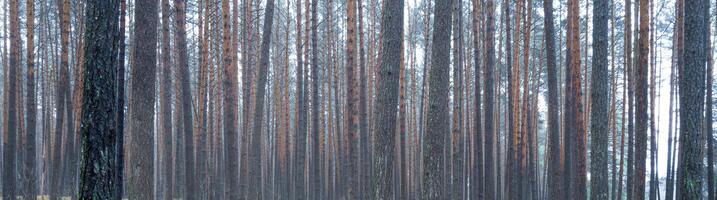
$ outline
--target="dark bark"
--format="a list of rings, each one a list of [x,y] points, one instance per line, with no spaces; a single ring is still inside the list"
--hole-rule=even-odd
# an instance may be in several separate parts
[[[79,192],[79,199],[113,199],[121,190],[121,181],[117,175],[122,171],[122,167],[116,164],[121,157],[115,156],[122,151],[116,146],[120,145],[117,140],[122,131],[118,129],[116,116],[117,112],[122,112],[117,105],[117,70],[112,66],[117,66],[120,38],[119,20],[120,16],[120,0],[109,0],[107,1],[89,1],[86,5],[85,47],[84,78],[81,123],[80,129],[82,141]]]
[[[705,58],[703,28],[707,25],[703,18],[705,14],[703,7],[704,0],[684,0],[684,49],[677,55],[684,58],[684,66],[679,67],[679,124],[680,126],[679,131],[680,135],[678,155],[677,182],[677,199],[682,200],[701,198],[701,194],[703,181],[702,177],[703,173],[702,153],[703,149],[702,122],[703,116],[705,88]]]
[[[591,155],[590,153],[591,167],[591,199],[600,199],[607,200],[609,196],[607,181],[608,183],[608,116],[608,86],[608,36],[607,32],[608,24],[608,0],[594,0],[593,15],[593,50],[592,73],[591,104]]]
[[[545,15],[544,20],[544,35],[546,56],[547,72],[548,94],[548,140],[547,138],[548,146],[547,163],[548,167],[547,184],[548,188],[548,193],[547,197],[551,199],[559,199],[563,191],[561,181],[561,156],[560,133],[560,118],[558,112],[559,108],[558,97],[559,95],[557,79],[558,75],[557,68],[555,50],[555,34],[553,8],[553,0],[544,0],[544,11]]]
[[[16,184],[18,183],[16,175],[17,153],[17,147],[18,137],[21,132],[21,127],[19,122],[22,115],[18,115],[17,97],[21,96],[21,92],[17,91],[18,79],[22,71],[20,69],[21,61],[20,57],[21,55],[20,51],[22,47],[19,29],[19,0],[12,0],[9,2],[10,10],[10,45],[9,66],[8,75],[6,75],[8,85],[6,86],[8,102],[7,119],[7,128],[3,142],[3,168],[2,172],[3,182],[3,199],[15,199],[17,194],[16,191]]]
[[[430,83],[428,116],[423,159],[424,159],[424,170],[423,177],[424,185],[422,193],[422,199],[437,199],[444,196],[443,191],[444,180],[449,177],[444,177],[441,171],[444,170],[444,141],[450,132],[449,123],[449,78],[450,55],[451,19],[451,10],[452,0],[435,0],[433,43],[431,71]]]
[[[113,197],[115,199],[121,199],[123,194],[124,176],[124,122],[125,116],[124,112],[125,96],[125,51],[126,47],[125,42],[125,27],[126,0],[120,0],[119,27],[119,47],[117,69],[115,76],[117,81],[115,86],[116,90],[115,98],[116,104],[116,130],[117,130],[115,147],[116,155],[115,161],[118,171],[115,175],[114,181],[118,183],[115,185]]]

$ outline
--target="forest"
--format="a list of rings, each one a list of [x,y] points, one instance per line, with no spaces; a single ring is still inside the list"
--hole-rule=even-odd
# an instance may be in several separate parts
[[[717,200],[717,158],[713,70],[717,40],[717,3],[710,0],[0,0],[0,190],[2,199],[92,200],[214,200],[265,199],[280,200],[445,199],[468,200]]]

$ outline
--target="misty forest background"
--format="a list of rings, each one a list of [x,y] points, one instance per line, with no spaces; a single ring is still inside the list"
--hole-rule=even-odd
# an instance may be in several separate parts
[[[1,121],[2,199],[216,199],[586,199],[717,200],[715,166],[713,59],[717,23],[712,0],[270,0],[1,0],[0,7]]]

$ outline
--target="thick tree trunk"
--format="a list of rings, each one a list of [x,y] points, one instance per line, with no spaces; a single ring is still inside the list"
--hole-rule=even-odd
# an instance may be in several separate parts
[[[176,24],[175,43],[177,46],[177,67],[178,65],[180,75],[179,80],[181,83],[181,101],[184,135],[184,161],[185,179],[184,199],[192,200],[196,199],[196,193],[197,187],[195,183],[196,175],[194,168],[194,158],[193,154],[194,150],[192,106],[192,98],[190,86],[190,82],[187,47],[186,24],[186,13],[185,11],[186,5],[184,0],[174,0],[175,10],[175,20]]]
[[[702,177],[703,173],[703,161],[701,156],[703,149],[703,138],[701,131],[702,131],[705,88],[705,58],[703,28],[707,25],[703,18],[708,13],[704,13],[704,0],[684,0],[684,49],[678,53],[678,57],[684,57],[684,66],[679,66],[679,119],[679,134],[680,132],[677,178],[677,199],[681,200],[692,199],[700,199],[703,181]]]
[[[128,193],[130,199],[149,199],[153,198],[154,164],[154,153],[147,153],[147,148],[154,146],[154,113],[156,73],[156,59],[157,55],[156,46],[157,43],[158,1],[154,0],[150,1],[138,1],[135,9],[135,44],[133,45],[135,53],[131,70],[132,82],[132,87],[130,99],[130,104],[133,109],[131,113],[132,142],[131,147],[132,173],[129,178],[130,178]]]
[[[8,75],[6,75],[9,84],[5,87],[8,97],[7,124],[7,128],[3,142],[3,199],[15,199],[17,194],[16,191],[18,182],[16,177],[17,149],[18,136],[20,135],[22,127],[19,122],[22,116],[18,115],[22,109],[18,109],[17,102],[22,93],[17,91],[18,85],[18,78],[22,72],[21,68],[21,50],[22,46],[20,37],[19,24],[19,0],[10,0],[10,43],[9,68]]]
[[[433,38],[432,61],[430,75],[430,84],[428,117],[425,144],[425,152],[423,156],[425,173],[423,173],[424,185],[422,193],[422,198],[427,199],[436,199],[445,195],[443,189],[444,179],[446,179],[441,171],[444,169],[445,157],[443,153],[446,138],[450,132],[449,121],[449,79],[451,23],[451,10],[452,0],[435,1],[435,16]]]
[[[120,38],[120,30],[118,24],[120,13],[120,0],[111,0],[109,1],[89,1],[87,5],[85,33],[85,57],[83,79],[83,105],[81,117],[82,124],[81,129],[82,145],[80,170],[79,199],[111,199],[121,192],[120,181],[117,176],[122,170],[121,166],[116,164],[121,157],[115,156],[121,152],[117,139],[122,131],[118,129],[116,113],[121,111],[117,105],[117,72],[113,66],[117,66]]]

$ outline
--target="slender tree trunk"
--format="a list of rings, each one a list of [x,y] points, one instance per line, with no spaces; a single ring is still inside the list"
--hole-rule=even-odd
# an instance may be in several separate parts
[[[304,75],[303,51],[304,44],[302,43],[301,2],[303,0],[297,0],[296,12],[297,36],[296,42],[297,62],[297,70],[296,96],[297,100],[296,111],[297,120],[295,136],[295,144],[294,173],[295,173],[293,181],[294,186],[291,198],[300,200],[306,198],[306,191],[305,187],[306,177],[305,170],[306,166],[305,164],[307,151],[306,148],[307,126],[306,120],[308,116],[306,110],[307,105],[306,100],[305,89],[306,87]]]
[[[553,8],[553,0],[544,0],[544,11],[545,15],[544,22],[545,30],[544,37],[546,50],[547,68],[548,96],[548,133],[549,153],[547,154],[548,160],[548,177],[549,193],[547,197],[551,199],[560,199],[562,192],[560,177],[561,177],[561,155],[559,118],[558,109],[558,97],[557,70],[555,50]]]
[[[246,166],[250,168],[251,180],[258,182],[261,177],[260,173],[261,165],[261,137],[262,126],[263,124],[264,96],[266,92],[266,88],[265,88],[268,75],[269,61],[269,49],[271,44],[272,28],[273,22],[274,0],[268,0],[266,6],[264,23],[261,48],[260,65],[257,79],[256,96],[256,100],[254,118],[254,124],[253,124],[251,149],[252,155],[252,164],[255,166]],[[250,196],[255,197],[260,197],[263,193],[260,189],[265,187],[261,184],[253,183],[250,192]]]
[[[238,98],[237,94],[238,86],[237,78],[238,68],[238,63],[233,60],[236,53],[236,49],[231,49],[232,45],[236,47],[236,42],[229,43],[234,38],[231,36],[237,37],[237,34],[230,34],[229,11],[229,7],[228,2],[222,0],[223,18],[224,22],[223,37],[224,42],[223,45],[224,51],[223,56],[223,78],[222,82],[223,90],[224,109],[223,116],[223,133],[225,138],[226,162],[227,178],[228,182],[227,189],[229,199],[239,199],[239,187],[238,149],[238,134],[236,125],[238,118]],[[234,14],[237,14],[236,0],[234,0],[235,8]],[[233,29],[239,24],[235,23]]]
[[[27,36],[27,80],[26,84],[27,92],[26,106],[27,112],[27,126],[25,138],[25,147],[26,155],[24,161],[25,161],[23,169],[25,181],[24,194],[24,199],[34,199],[37,195],[37,183],[36,149],[36,130],[37,108],[37,104],[35,88],[35,71],[34,32],[34,0],[26,0],[26,22],[27,28],[26,32]]]
[[[591,99],[592,108],[591,109],[591,153],[590,157],[591,163],[591,199],[600,199],[607,200],[609,196],[608,181],[608,136],[609,132],[608,107],[608,77],[607,62],[608,36],[607,32],[608,24],[608,0],[595,0],[593,10],[593,49],[592,78]]]
[[[633,191],[634,196],[633,199],[642,200],[645,196],[645,182],[646,164],[647,142],[647,132],[648,124],[647,105],[648,101],[647,86],[649,51],[649,29],[648,0],[639,0],[639,7],[640,22],[639,27],[639,40],[638,59],[637,70],[635,75],[636,79],[636,88],[635,92],[636,96],[636,109],[635,156],[635,165]]]
[[[343,160],[349,163],[344,176],[348,178],[348,195],[350,199],[358,199],[359,190],[356,190],[359,185],[358,178],[354,175],[358,175],[358,143],[358,138],[360,114],[359,100],[360,78],[357,76],[355,67],[356,67],[356,22],[357,0],[349,0],[347,3],[347,44],[346,51],[347,97],[347,123],[346,135],[348,138],[348,160]]]
[[[463,185],[462,181],[463,177],[463,137],[463,116],[462,111],[463,107],[463,59],[460,53],[463,51],[462,20],[462,8],[463,0],[455,0],[453,3],[453,29],[454,34],[453,39],[454,43],[453,50],[453,110],[453,121],[451,137],[451,152],[450,156],[451,162],[452,178],[450,186],[449,194],[455,198],[464,198],[463,191]]]
[[[65,88],[69,87],[68,74],[69,63],[68,62],[69,28],[69,2],[65,3],[65,1],[58,1],[58,11],[60,16],[61,48],[59,76],[56,91],[56,107],[57,105],[56,114],[55,143],[54,143],[52,171],[53,175],[50,192],[51,199],[60,199],[59,195],[61,194],[60,183],[62,175],[61,173],[63,164],[62,157],[62,143],[64,124],[66,123],[64,119],[65,113],[71,111],[67,106]]]
[[[183,123],[184,151],[184,165],[185,175],[184,180],[186,180],[183,198],[191,200],[197,199],[196,196],[197,187],[195,183],[196,176],[194,168],[194,158],[193,154],[194,150],[192,105],[192,98],[190,86],[190,82],[187,47],[186,24],[186,14],[185,12],[186,4],[184,0],[174,0],[175,10],[175,20],[176,24],[175,43],[177,46],[177,65],[179,69],[181,88],[181,102]]]
[[[162,3],[162,59],[162,83],[160,106],[161,111],[162,136],[162,173],[162,187],[163,199],[167,200],[171,200],[173,196],[172,189],[172,174],[173,170],[172,159],[172,136],[171,95],[172,82],[171,80],[172,66],[170,60],[169,16],[170,8],[169,0],[163,0]]]

